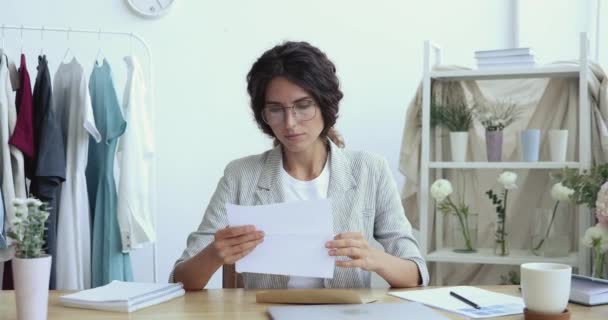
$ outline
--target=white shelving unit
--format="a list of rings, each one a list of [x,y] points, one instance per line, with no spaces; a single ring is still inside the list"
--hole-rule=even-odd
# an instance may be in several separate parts
[[[580,33],[580,66],[561,66],[520,69],[509,69],[441,71],[432,71],[432,67],[441,64],[441,48],[429,41],[425,41],[424,50],[422,115],[421,167],[419,196],[420,248],[427,261],[436,262],[434,270],[437,284],[441,286],[442,272],[442,263],[472,263],[506,265],[517,265],[527,262],[554,262],[567,264],[577,268],[579,273],[588,275],[590,255],[587,249],[581,244],[568,257],[550,258],[536,256],[528,250],[511,250],[510,255],[505,257],[495,256],[492,248],[478,248],[476,253],[456,253],[443,245],[443,215],[435,213],[434,204],[429,195],[431,173],[434,179],[440,177],[442,169],[560,169],[566,167],[582,170],[589,169],[591,165],[591,136],[590,127],[591,121],[588,94],[579,94],[579,144],[578,161],[564,162],[441,162],[430,159],[431,138],[430,119],[431,80],[490,80],[526,78],[551,78],[566,77],[579,79],[579,92],[588,92],[588,39],[586,33]],[[591,222],[591,218],[584,207],[578,206],[578,232],[582,235]],[[430,251],[429,242],[434,230],[437,250]],[[435,215],[435,231],[429,222],[429,215]],[[434,145],[439,154],[440,146]],[[430,59],[433,52],[435,60]]]

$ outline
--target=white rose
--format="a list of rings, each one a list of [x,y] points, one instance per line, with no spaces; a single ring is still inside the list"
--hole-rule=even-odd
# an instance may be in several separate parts
[[[574,192],[574,190],[569,188],[565,186],[560,182],[555,184],[554,185],[551,190],[551,195],[554,200],[559,201],[567,201],[571,198],[570,197]]]
[[[12,202],[13,206],[18,207],[22,207],[26,205],[26,203],[25,199],[17,198],[15,198]]]
[[[31,206],[39,207],[42,206],[43,203],[39,200],[35,198],[29,198],[25,200],[25,203],[28,207]]]
[[[431,194],[434,199],[439,202],[442,201],[452,193],[453,191],[451,183],[448,180],[444,179],[439,179],[434,182],[431,187]]]
[[[517,176],[514,172],[506,171],[499,175],[499,176],[497,181],[506,189],[508,190],[517,188],[517,185],[515,183]]]
[[[594,243],[599,243],[602,247],[603,250],[605,246],[608,250],[608,229],[600,225],[596,225],[587,229],[582,239],[581,240],[584,245],[591,248],[594,246]]]

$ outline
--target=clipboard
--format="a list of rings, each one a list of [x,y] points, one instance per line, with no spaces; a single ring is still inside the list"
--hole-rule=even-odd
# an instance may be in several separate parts
[[[275,289],[271,290],[260,291],[256,293],[256,303],[298,304],[365,304],[379,300],[379,297],[371,292],[347,290],[341,289]]]

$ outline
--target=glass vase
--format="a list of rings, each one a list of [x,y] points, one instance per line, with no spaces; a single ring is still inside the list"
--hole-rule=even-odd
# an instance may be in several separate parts
[[[503,214],[502,219],[500,214],[498,214],[496,226],[495,237],[494,250],[494,254],[498,256],[508,256],[510,253],[510,247],[507,229],[506,218],[506,214]]]
[[[450,217],[450,225],[452,229],[452,241],[451,246],[454,252],[463,253],[471,253],[476,252],[477,244],[478,214],[474,213],[470,213],[466,215],[458,215],[452,214]]]
[[[595,246],[597,247],[592,248],[592,254],[593,260],[592,258],[593,263],[592,268],[592,277],[597,278],[603,279],[605,278],[604,271],[605,258],[606,254],[605,253],[601,251],[601,247],[599,246]]]
[[[505,234],[505,236],[499,239],[498,237],[495,241],[494,252],[494,254],[498,256],[508,256],[510,253],[510,245],[508,239],[508,238]]]
[[[536,208],[533,215],[532,234],[532,239],[531,250],[535,255],[547,257],[567,257],[570,251],[572,235],[573,217],[570,213],[570,208],[567,202],[556,202],[552,208]]]

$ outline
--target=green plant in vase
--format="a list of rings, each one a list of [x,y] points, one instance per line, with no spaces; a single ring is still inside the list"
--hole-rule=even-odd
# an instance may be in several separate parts
[[[552,198],[555,200],[555,205],[554,205],[550,221],[548,225],[545,233],[541,240],[534,246],[532,250],[534,254],[539,255],[539,251],[545,242],[548,238],[552,227],[556,217],[558,207],[561,202],[569,201],[571,196],[574,194],[574,190],[566,187],[560,182],[555,184],[552,188],[551,193]]]
[[[476,235],[472,234],[470,226],[471,221],[469,221],[471,213],[463,198],[457,204],[452,200],[451,195],[454,192],[450,181],[443,179],[438,179],[431,185],[431,195],[437,202],[439,211],[446,216],[452,215],[456,217],[459,223],[461,232],[464,240],[464,248],[456,248],[454,251],[463,253],[476,252],[475,243]]]
[[[521,116],[521,110],[516,104],[506,101],[499,101],[495,103],[476,103],[473,107],[472,111],[474,116],[478,119],[485,129],[487,156],[488,161],[495,162],[501,161],[502,157],[503,131],[504,129],[516,121]]]
[[[492,202],[492,204],[496,207],[497,219],[497,228],[495,234],[495,253],[501,256],[505,256],[509,255],[508,238],[506,218],[507,218],[507,213],[508,193],[509,191],[517,188],[516,182],[517,176],[514,172],[506,171],[499,175],[497,182],[501,185],[502,192],[498,193],[495,192],[491,189],[485,192],[486,194]]]

